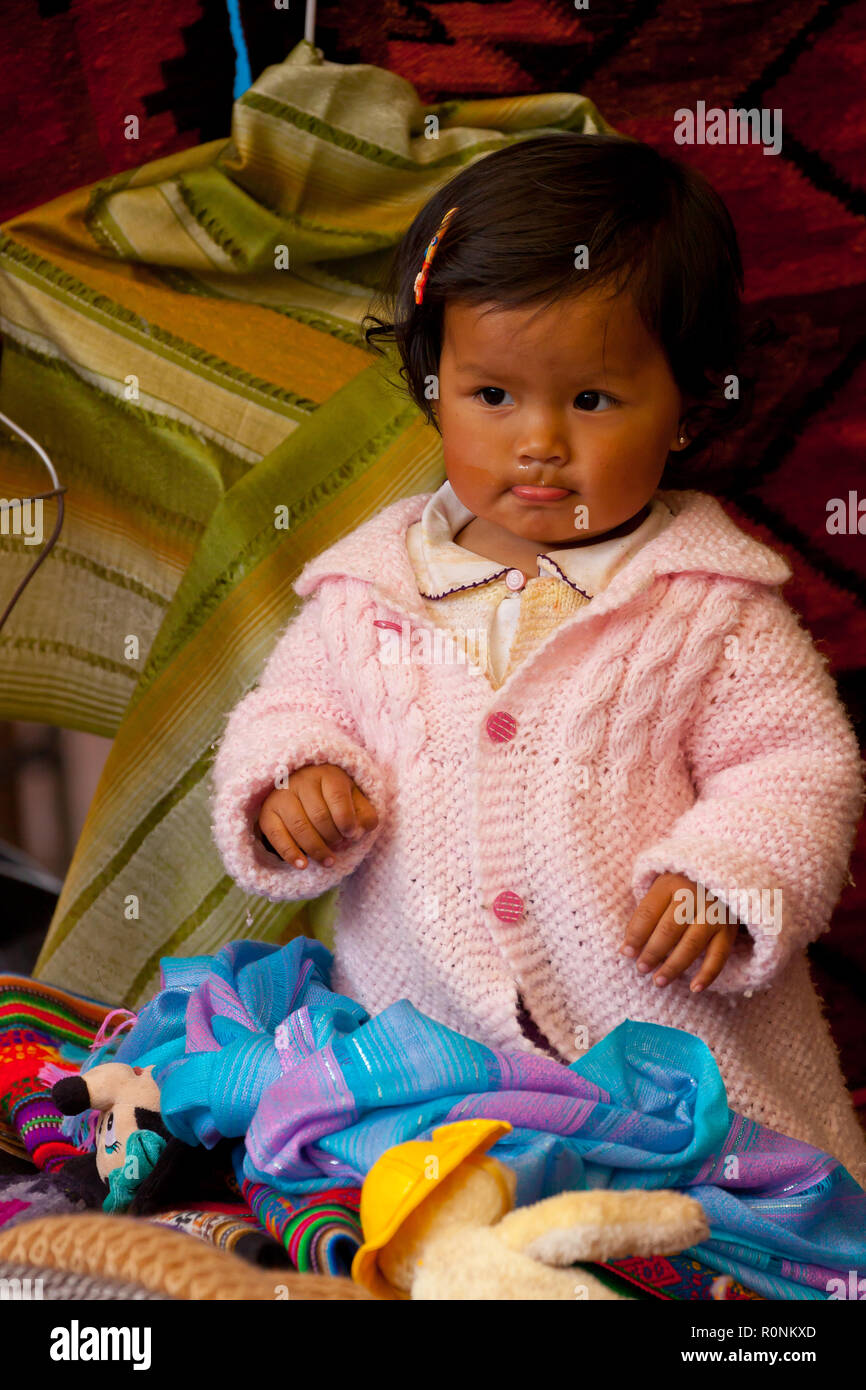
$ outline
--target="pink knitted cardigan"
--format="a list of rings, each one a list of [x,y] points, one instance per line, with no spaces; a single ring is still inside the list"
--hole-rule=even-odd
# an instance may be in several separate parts
[[[732,1109],[832,1153],[866,1187],[866,1141],[849,1100],[836,1051],[810,978],[804,947],[824,931],[844,883],[863,791],[860,751],[824,660],[777,588],[792,575],[783,557],[745,534],[707,493],[663,491],[675,519],[631,558],[599,595],[556,628],[497,691],[459,661],[445,661],[414,579],[404,536],[432,494],[419,494],[390,505],[308,563],[293,586],[307,600],[283,633],[256,687],[231,713],[213,768],[213,831],[227,871],[247,891],[273,900],[310,899],[339,884],[333,985],[375,1013],[403,996],[440,1022],[498,1048],[534,1050],[517,1023],[517,994],[559,1054],[571,1061],[627,1017],[693,1031],[710,1046],[723,1075]],[[682,873],[731,904],[732,917],[749,918],[723,972],[702,994],[689,993],[688,973],[661,989],[617,951],[633,909],[659,873]],[[324,867],[313,862],[302,872],[265,851],[252,835],[257,812],[280,772],[327,761],[344,767],[376,806],[380,823]],[[400,627],[405,660],[382,659],[394,624]]]

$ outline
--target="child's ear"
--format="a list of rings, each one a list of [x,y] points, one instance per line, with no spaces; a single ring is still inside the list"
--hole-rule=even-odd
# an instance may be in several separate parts
[[[688,447],[692,440],[692,431],[690,427],[690,406],[685,399],[675,426],[674,433],[669,446],[670,451],[679,452]]]
[[[697,431],[693,416],[694,411],[699,404],[698,400],[694,395],[682,392],[680,396],[680,408],[675,426],[673,440],[670,446],[671,451],[678,452],[686,448],[693,440]],[[685,435],[685,443],[680,442]]]

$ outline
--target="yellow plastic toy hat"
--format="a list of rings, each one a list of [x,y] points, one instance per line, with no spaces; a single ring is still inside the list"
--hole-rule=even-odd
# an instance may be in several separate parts
[[[466,1162],[476,1162],[496,1172],[494,1161],[482,1157],[513,1126],[507,1121],[476,1119],[456,1122],[437,1128],[429,1140],[410,1141],[387,1150],[370,1169],[362,1188],[360,1210],[364,1242],[355,1255],[352,1266],[352,1278],[379,1297],[404,1300],[409,1295],[391,1286],[378,1266],[378,1254],[396,1234],[407,1217],[429,1197],[441,1181]],[[437,1159],[435,1177],[428,1173],[431,1158]]]

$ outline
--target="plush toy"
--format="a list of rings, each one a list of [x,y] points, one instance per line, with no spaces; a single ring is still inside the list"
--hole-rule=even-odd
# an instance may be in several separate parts
[[[76,1115],[95,1108],[100,1114],[96,1130],[96,1151],[68,1160],[54,1177],[64,1191],[106,1211],[146,1215],[164,1206],[213,1195],[226,1197],[226,1176],[231,1172],[231,1150],[238,1140],[223,1140],[211,1150],[187,1145],[170,1134],[161,1117],[159,1089],[149,1066],[145,1068],[109,1061],[82,1072],[56,1081],[52,1089],[54,1102],[63,1115]]]
[[[513,1211],[516,1175],[485,1151],[512,1128],[507,1122],[470,1119],[437,1128],[431,1140],[411,1141],[388,1150],[369,1171],[362,1190],[361,1218],[365,1241],[354,1258],[352,1277],[380,1298],[424,1300],[610,1300],[622,1297],[577,1263],[676,1253],[710,1237],[702,1206],[694,1199],[673,1190],[571,1190]]]
[[[468,1120],[437,1128],[430,1140],[411,1141],[387,1150],[372,1167],[363,1185],[360,1210],[364,1241],[353,1262],[352,1277],[379,1298],[424,1300],[535,1299],[616,1299],[622,1297],[577,1263],[676,1253],[710,1236],[700,1203],[678,1191],[596,1190],[566,1192],[514,1211],[515,1172],[485,1152],[512,1128],[508,1121]],[[55,1177],[65,1191],[105,1210],[144,1216],[165,1206],[210,1196],[215,1183],[222,1197],[236,1139],[222,1141],[210,1151],[173,1138],[161,1119],[159,1090],[151,1069],[110,1062],[55,1082],[52,1093],[58,1108],[67,1115],[99,1110],[95,1151],[69,1160]]]

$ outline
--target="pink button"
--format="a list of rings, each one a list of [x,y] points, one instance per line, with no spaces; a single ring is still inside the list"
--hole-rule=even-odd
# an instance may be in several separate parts
[[[486,729],[490,738],[494,741],[509,741],[514,737],[517,727],[516,721],[512,715],[505,711],[496,711],[488,716],[486,723]]]
[[[496,897],[492,905],[492,910],[499,920],[506,922],[516,922],[522,916],[524,909],[524,902],[517,894],[509,890],[505,890]]]
[[[521,590],[525,585],[526,581],[523,572],[515,568],[509,570],[506,574],[505,581],[508,588],[513,591]]]

